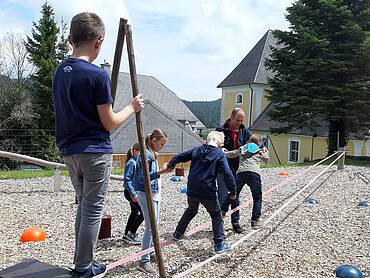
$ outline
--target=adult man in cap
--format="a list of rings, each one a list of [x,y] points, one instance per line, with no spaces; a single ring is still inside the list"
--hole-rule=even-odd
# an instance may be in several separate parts
[[[241,146],[245,145],[249,138],[251,134],[250,130],[243,125],[243,122],[245,118],[245,112],[240,108],[234,108],[231,113],[230,118],[226,120],[224,124],[216,129],[216,131],[221,131],[225,134],[224,145],[225,148],[230,151],[238,149]],[[221,173],[217,178],[218,188],[218,200],[221,205],[228,196],[228,191]],[[236,178],[236,172],[239,166],[239,158],[238,157],[234,158],[228,158],[228,164],[232,173]],[[232,223],[233,230],[237,233],[241,233],[242,229],[238,221]]]

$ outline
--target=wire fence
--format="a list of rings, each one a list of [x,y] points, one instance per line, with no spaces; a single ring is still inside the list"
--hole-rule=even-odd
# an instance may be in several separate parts
[[[43,159],[50,161],[60,162],[61,158],[55,144],[55,130],[27,129],[0,129],[0,150],[10,152],[21,154]],[[7,169],[13,169],[17,167],[20,163],[15,161],[3,158],[0,158],[0,168]]]

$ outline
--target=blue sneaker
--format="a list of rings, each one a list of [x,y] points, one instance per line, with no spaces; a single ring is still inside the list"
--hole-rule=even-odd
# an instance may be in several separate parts
[[[107,272],[107,269],[105,264],[99,264],[93,261],[89,269],[83,272],[79,272],[75,270],[72,271],[72,277],[75,278],[101,278],[105,276]]]
[[[216,254],[220,254],[230,250],[232,249],[232,244],[223,242],[219,243],[217,243],[214,245],[214,249]]]
[[[182,239],[183,237],[184,239],[184,234],[180,234],[179,232],[175,231],[172,236],[172,238],[174,241],[178,241]]]

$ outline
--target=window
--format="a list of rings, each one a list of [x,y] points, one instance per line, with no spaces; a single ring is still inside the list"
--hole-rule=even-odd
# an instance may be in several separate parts
[[[299,141],[291,140],[289,142],[289,162],[299,162]]]
[[[236,104],[242,104],[243,102],[243,98],[242,94],[238,94],[236,97]]]

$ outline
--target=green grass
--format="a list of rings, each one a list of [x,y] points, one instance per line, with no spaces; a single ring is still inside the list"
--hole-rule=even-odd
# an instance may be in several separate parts
[[[112,172],[112,174],[119,175],[123,175],[124,172],[123,169],[117,168],[118,169],[113,169]]]
[[[49,170],[43,170],[4,170],[0,171],[0,180],[7,179],[23,179],[37,177],[50,177],[54,175],[54,170],[48,169]],[[62,170],[62,175],[67,176],[68,174],[66,170]]]
[[[51,177],[55,174],[53,169],[44,169],[42,170],[0,170],[0,180],[9,179],[24,179],[38,177]],[[123,175],[123,169],[114,169],[111,174],[119,175]],[[66,170],[62,170],[62,175],[65,176],[69,176],[68,171]]]
[[[42,170],[0,170],[0,180],[9,179],[24,179],[36,177],[52,177],[54,174],[54,170],[48,169]],[[363,167],[370,167],[370,159],[355,159],[352,157],[346,157],[345,164],[348,165]],[[262,165],[262,168],[283,168],[299,166],[309,166],[314,164],[318,161],[311,161],[313,162],[290,164],[266,164]],[[112,174],[119,175],[123,175],[123,169],[117,168],[112,170]],[[329,159],[322,164],[327,165],[331,163],[334,159]],[[63,176],[68,176],[68,172],[65,170],[63,170],[62,173]]]

